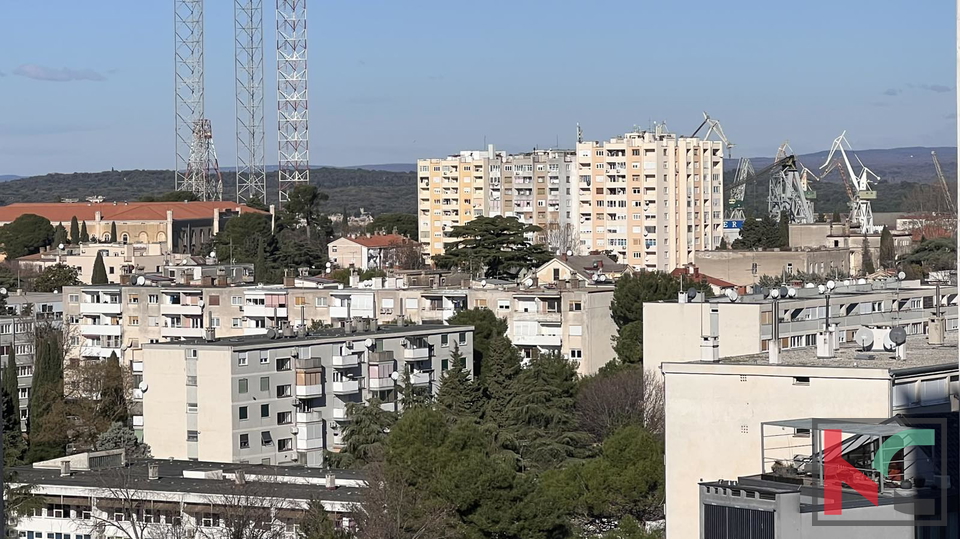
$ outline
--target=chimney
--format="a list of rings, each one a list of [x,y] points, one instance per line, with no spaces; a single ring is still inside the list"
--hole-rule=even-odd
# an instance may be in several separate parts
[[[369,331],[374,332],[378,331],[378,319],[374,318],[370,320],[369,325]]]
[[[711,305],[710,312],[710,327],[708,335],[702,335],[701,346],[701,361],[717,362],[720,360],[719,347],[719,307],[716,305]]]
[[[148,463],[148,480],[159,480],[159,463]]]
[[[328,473],[325,477],[325,486],[326,490],[336,490],[337,486],[336,485],[336,478],[334,474]]]
[[[69,460],[63,460],[59,462],[60,466],[60,477],[67,477],[71,476],[71,464]]]
[[[216,342],[216,331],[214,327],[208,327],[204,329],[204,340],[207,342]]]

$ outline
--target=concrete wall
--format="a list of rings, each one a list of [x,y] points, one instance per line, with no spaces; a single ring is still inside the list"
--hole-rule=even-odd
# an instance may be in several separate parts
[[[844,271],[849,271],[849,251],[845,249],[827,249],[818,251],[715,251],[697,252],[696,263],[701,273],[742,286],[754,284],[762,275],[780,275],[782,271],[828,273],[834,268]]]
[[[186,434],[187,428],[187,421],[185,405],[186,395],[186,385],[185,380],[186,364],[185,355],[181,349],[145,349],[144,376],[149,382],[149,387],[143,402],[145,423],[159,425],[164,425],[162,429],[144,430],[144,442],[150,445],[153,456],[157,458],[186,458],[187,450]],[[204,412],[211,415],[219,413],[218,420],[229,425],[229,416],[214,407],[210,407]],[[228,372],[221,373],[222,379],[229,380]]]
[[[807,417],[890,417],[890,381],[884,369],[820,368],[759,365],[699,364],[666,363],[662,366],[665,377],[666,403],[665,407],[666,501],[667,536],[673,539],[696,539],[699,533],[699,524],[692,516],[699,512],[699,482],[755,474],[761,471],[760,422]],[[794,376],[810,377],[809,385],[794,384]]]

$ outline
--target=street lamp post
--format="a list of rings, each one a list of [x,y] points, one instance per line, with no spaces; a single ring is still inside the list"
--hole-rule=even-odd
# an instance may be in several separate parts
[[[398,381],[400,377],[400,373],[396,370],[391,373],[390,377],[393,381],[393,385],[394,395],[393,394],[394,402],[394,412],[397,413],[398,411],[398,407],[399,397],[397,389],[398,387]]]
[[[826,284],[818,286],[818,292],[825,297],[825,317],[824,328],[818,342],[818,358],[826,359],[834,357],[834,341],[833,332],[830,323],[830,295],[836,286],[836,282],[832,280],[828,280]]]

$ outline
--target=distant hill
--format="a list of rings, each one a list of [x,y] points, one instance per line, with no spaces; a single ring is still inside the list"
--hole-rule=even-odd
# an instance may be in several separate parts
[[[21,176],[15,175],[0,175],[0,182],[14,180],[22,178]]]
[[[343,167],[340,168],[353,169],[359,169],[376,171],[399,172],[416,172],[416,164],[410,163],[388,163],[386,164],[360,165]]]
[[[64,198],[82,199],[93,196],[103,196],[107,200],[132,201],[146,195],[157,195],[174,190],[173,172],[166,170],[129,170],[91,173],[51,174],[18,179],[0,183],[0,203],[7,204],[17,202],[54,202]],[[331,197],[325,204],[325,211],[332,213],[347,210],[352,213],[362,208],[371,213],[396,212],[415,213],[417,192],[415,174],[409,173],[323,167],[311,169],[311,183],[316,184]],[[225,198],[235,199],[236,176],[234,172],[223,172]],[[277,181],[276,172],[267,172],[268,203],[276,203]]]

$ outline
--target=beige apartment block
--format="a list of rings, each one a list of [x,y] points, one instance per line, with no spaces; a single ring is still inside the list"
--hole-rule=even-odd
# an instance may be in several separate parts
[[[507,155],[502,159],[499,182],[491,177],[489,193],[489,215],[500,215],[517,218],[521,222],[538,226],[545,230],[533,240],[552,246],[553,250],[579,250],[578,239],[575,232],[576,216],[576,191],[575,152],[571,150],[538,150],[533,152]],[[555,244],[554,236],[565,236],[565,245]]]
[[[900,413],[940,413],[958,410],[958,400],[957,332],[952,331],[945,346],[930,346],[922,335],[908,337],[905,359],[896,359],[882,353],[869,360],[860,358],[858,347],[852,343],[842,345],[833,359],[818,359],[812,347],[782,351],[779,364],[770,364],[766,353],[727,358],[718,361],[666,362],[661,367],[665,379],[666,533],[673,539],[700,539],[700,482],[770,472],[773,462],[762,459],[771,455],[787,461],[801,451],[788,446],[809,446],[809,431],[798,429],[773,433],[781,436],[766,438],[767,447],[761,448],[760,423],[795,418],[847,418],[884,419]]]
[[[192,257],[188,254],[171,252],[166,243],[116,243],[84,243],[77,245],[68,245],[61,249],[56,246],[43,252],[18,258],[17,261],[22,268],[40,272],[53,265],[60,264],[76,267],[80,281],[89,282],[93,274],[93,269],[98,253],[102,256],[109,283],[121,283],[121,277],[137,273],[162,273],[164,267],[173,264],[177,264]]]
[[[485,151],[463,151],[458,155],[443,158],[418,160],[418,209],[420,241],[423,245],[425,257],[443,253],[445,243],[454,240],[444,236],[454,226],[462,225],[478,216],[487,215],[487,189],[492,179],[500,176],[499,165],[504,156],[503,152],[496,152],[492,144]]]
[[[659,124],[654,131],[637,131],[602,142],[586,141],[577,144],[579,237],[584,251],[609,251],[618,255],[618,260],[639,269],[668,271],[696,261],[696,252],[716,249],[722,237],[723,197],[723,159],[721,143],[680,136],[667,132],[665,126]]]
[[[811,273],[824,276],[845,275],[857,271],[852,265],[851,250],[840,248],[822,248],[824,249],[798,251],[790,250],[745,251],[719,250],[697,253],[696,264],[702,273],[741,286],[753,285],[764,275],[777,276],[795,274],[799,272]]]

